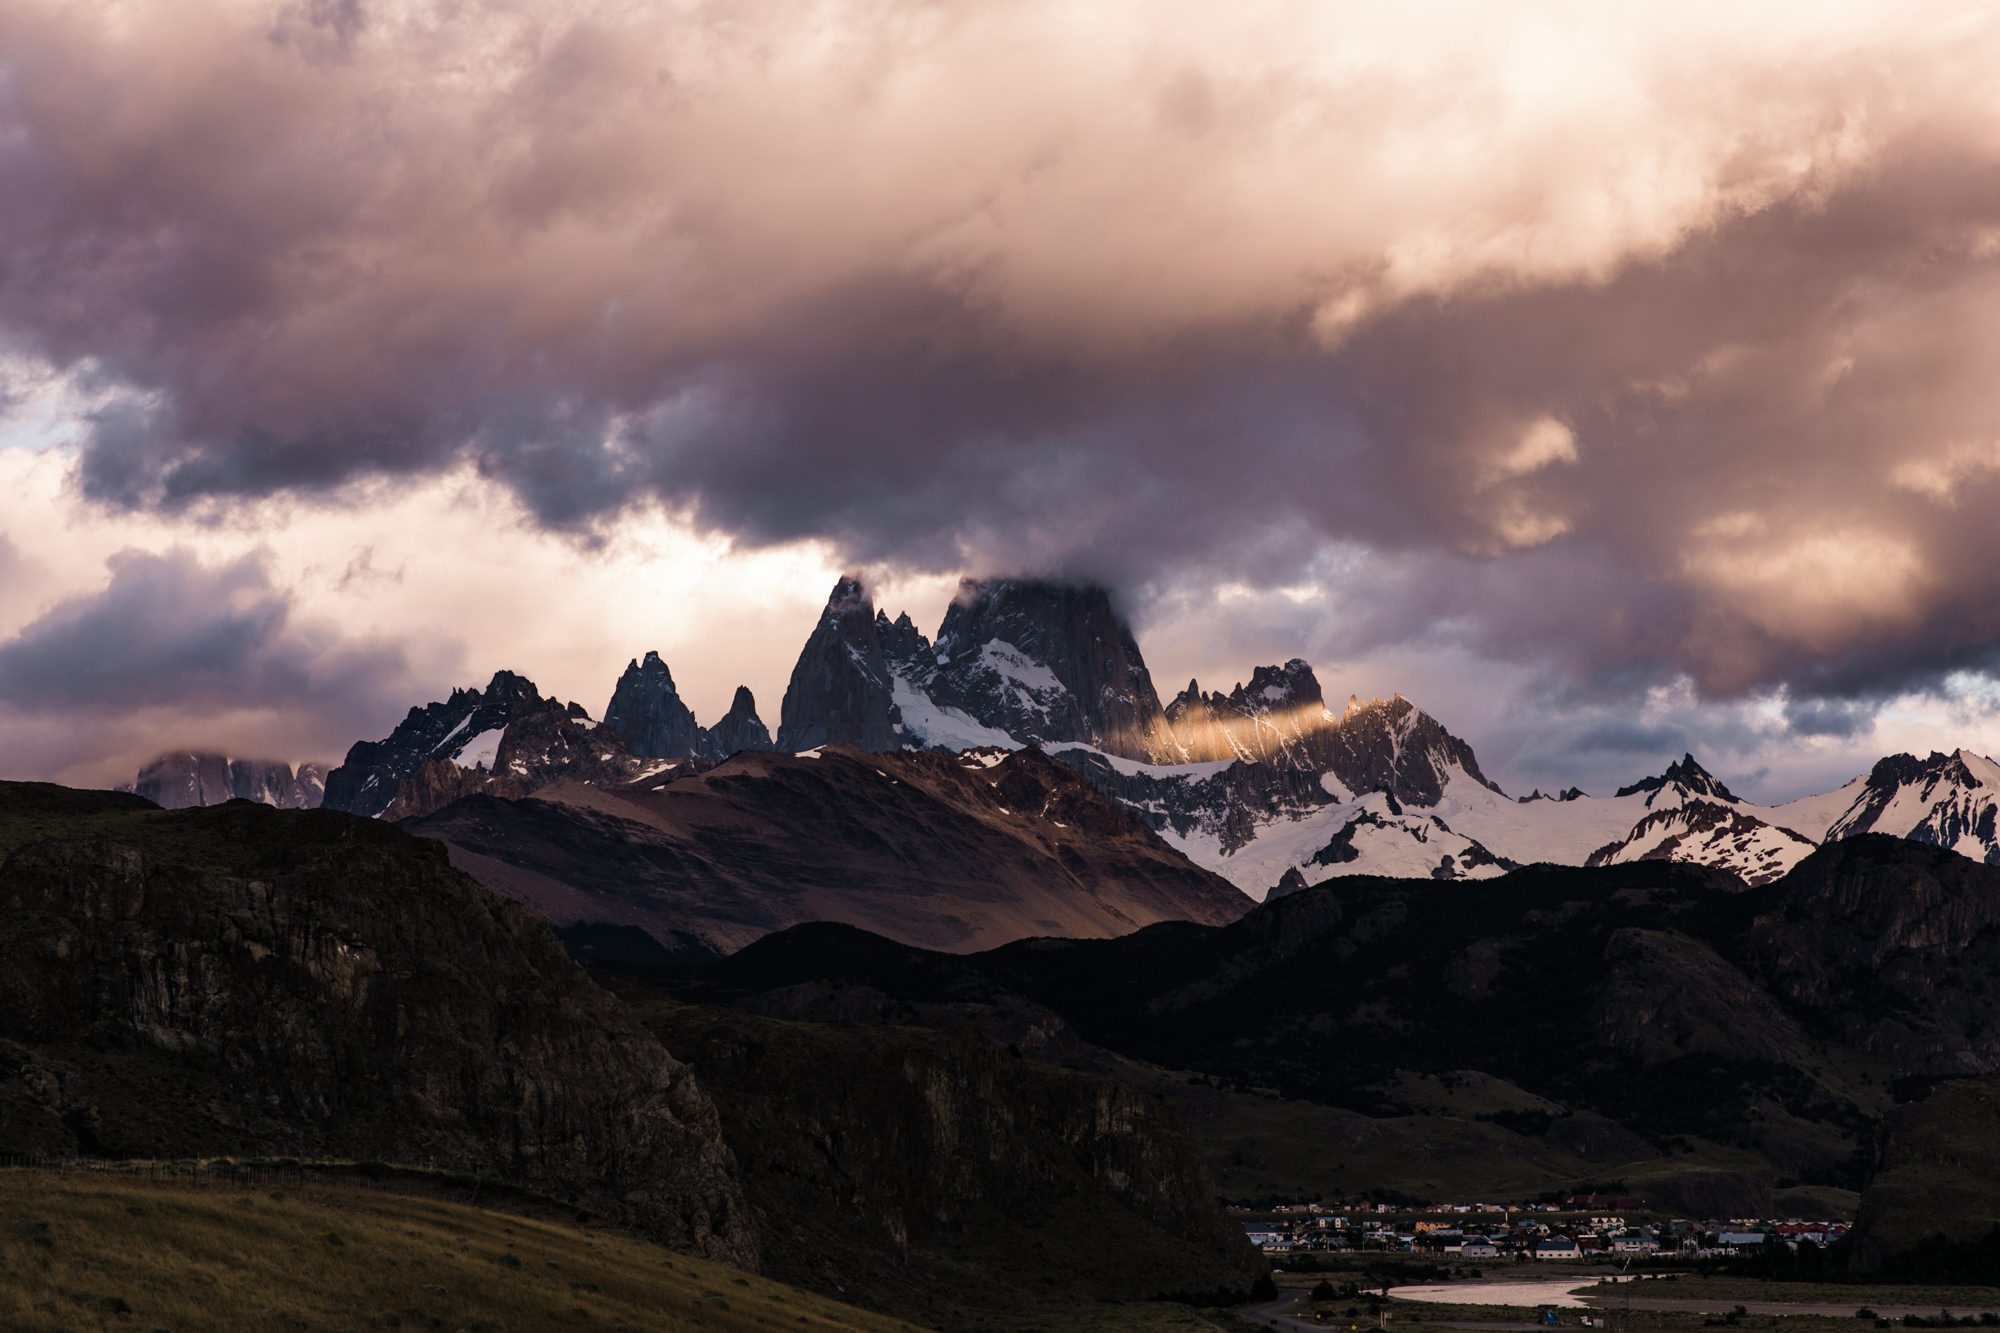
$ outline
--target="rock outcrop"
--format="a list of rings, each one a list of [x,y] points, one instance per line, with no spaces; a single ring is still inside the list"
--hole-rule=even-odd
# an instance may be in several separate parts
[[[244,1153],[437,1163],[571,1199],[677,1247],[754,1268],[757,1244],[713,1106],[691,1075],[568,958],[548,925],[452,869],[442,848],[381,824],[331,812],[281,812],[245,804],[167,813],[74,799],[51,814],[44,792],[0,783],[0,815],[39,801],[39,829],[62,834],[17,848],[0,867],[0,1151],[155,1157]]]

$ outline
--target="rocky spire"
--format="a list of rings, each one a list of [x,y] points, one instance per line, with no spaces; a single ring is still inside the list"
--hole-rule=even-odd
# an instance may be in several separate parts
[[[694,715],[678,695],[669,669],[656,651],[648,651],[642,661],[632,660],[618,682],[605,711],[604,722],[634,755],[657,758],[679,758],[703,753],[701,732]]]
[[[766,726],[757,715],[754,697],[748,687],[738,686],[728,713],[706,732],[705,752],[717,758],[724,758],[741,751],[775,749],[774,742]]]
[[[845,576],[835,584],[826,607],[795,665],[782,706],[777,748],[794,753],[829,743],[851,744],[867,750],[884,751],[901,747],[900,713],[893,699],[892,678],[881,642],[871,597],[858,579]]]

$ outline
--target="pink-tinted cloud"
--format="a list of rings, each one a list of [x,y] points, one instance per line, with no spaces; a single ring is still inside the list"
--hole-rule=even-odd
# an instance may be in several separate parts
[[[1113,578],[1144,604],[1196,579],[1273,584],[1312,576],[1329,542],[1371,552],[1397,573],[1352,597],[1351,652],[1446,634],[1472,651],[1541,665],[1598,698],[1685,675],[1708,695],[1868,696],[1988,663],[2000,632],[2000,542],[1984,519],[2000,495],[2000,135],[1990,78],[2000,34],[1979,12],[1888,5],[1745,7],[911,4],[564,6],[308,3],[78,6],[23,0],[0,15],[0,332],[19,349],[114,387],[79,458],[81,486],[105,503],[164,510],[477,464],[550,524],[579,529],[655,501],[751,544],[825,538],[852,560],[908,570],[1044,567]]]

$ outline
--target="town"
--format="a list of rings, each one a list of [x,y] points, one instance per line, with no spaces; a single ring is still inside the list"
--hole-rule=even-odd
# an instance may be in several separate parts
[[[1728,1258],[1766,1251],[1770,1247],[1828,1246],[1848,1233],[1846,1221],[1761,1218],[1696,1219],[1660,1217],[1642,1213],[1643,1201],[1571,1198],[1559,1203],[1508,1204],[1468,1203],[1402,1207],[1379,1203],[1336,1204],[1294,1203],[1259,1209],[1232,1207],[1252,1243],[1273,1260],[1323,1253],[1383,1251],[1445,1257],[1464,1262],[1513,1262]],[[1620,1211],[1587,1211],[1590,1205],[1608,1202]]]

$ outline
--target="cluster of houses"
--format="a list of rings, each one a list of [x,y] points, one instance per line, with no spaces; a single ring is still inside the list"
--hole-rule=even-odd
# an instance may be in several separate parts
[[[1438,1205],[1417,1214],[1392,1212],[1385,1206],[1324,1207],[1315,1203],[1279,1207],[1243,1221],[1249,1238],[1271,1257],[1315,1251],[1388,1250],[1463,1261],[1570,1261],[1606,1258],[1625,1261],[1657,1255],[1684,1258],[1726,1257],[1761,1250],[1772,1244],[1826,1246],[1846,1234],[1846,1223],[1771,1219],[1667,1219],[1631,1223],[1616,1214],[1577,1215],[1558,1212],[1558,1206]]]

